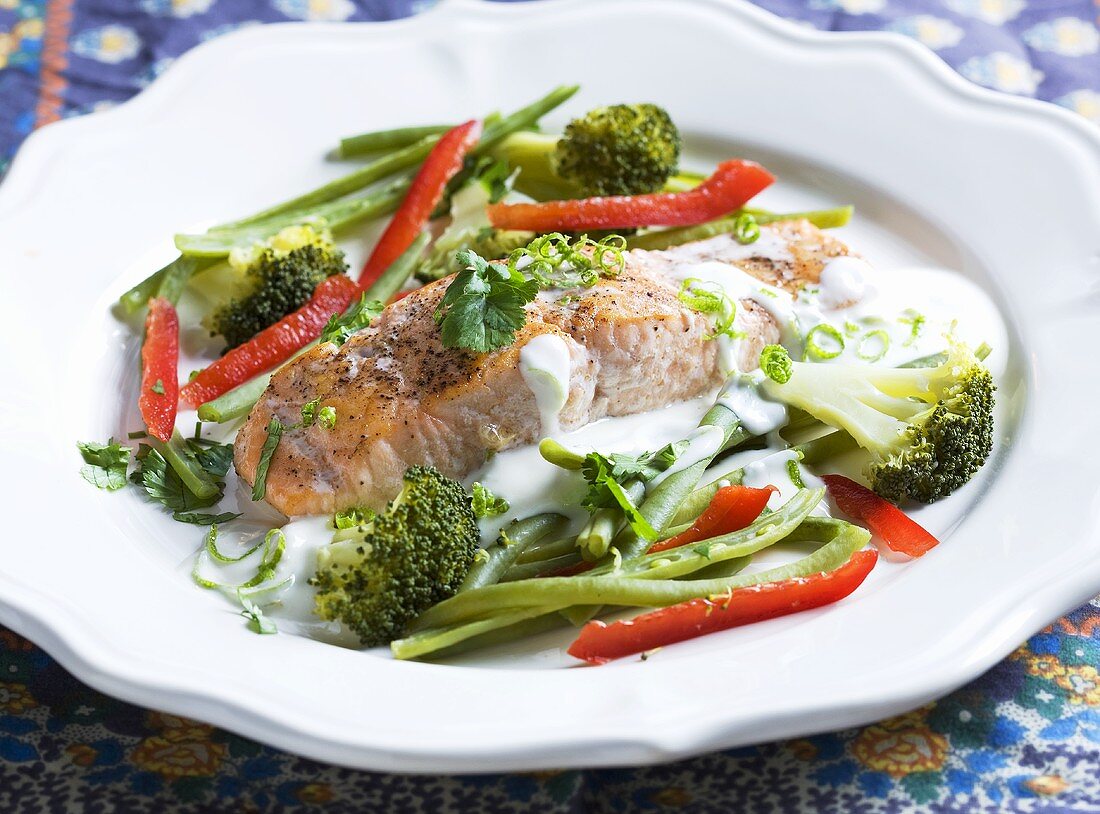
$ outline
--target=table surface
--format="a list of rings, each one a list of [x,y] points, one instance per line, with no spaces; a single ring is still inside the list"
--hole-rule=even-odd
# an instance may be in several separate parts
[[[900,811],[1100,811],[1100,600],[1095,600],[1035,636],[990,672],[943,700],[901,716],[859,729],[717,753],[661,767],[454,777],[395,776],[339,769],[287,754],[206,725],[119,702],[82,685],[30,642],[0,628],[0,811],[409,811],[805,811],[885,812]],[[0,174],[20,140],[35,127],[69,116],[96,112],[138,93],[185,49],[239,26],[282,20],[382,20],[410,15],[433,4],[429,0],[0,0]],[[887,29],[908,35],[929,46],[967,78],[991,88],[1051,100],[1100,124],[1100,7],[1087,0],[757,0],[777,14],[831,30]]]

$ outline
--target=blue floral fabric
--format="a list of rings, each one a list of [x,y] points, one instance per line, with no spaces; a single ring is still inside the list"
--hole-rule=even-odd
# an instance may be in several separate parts
[[[271,749],[210,726],[115,701],[80,684],[29,641],[0,628],[0,811],[7,812],[443,812],[564,812],[588,811],[793,812],[1100,812],[1100,599],[1057,621],[980,679],[934,704],[865,728],[717,753],[665,766],[626,769],[451,777],[415,777],[340,770]],[[383,20],[415,14],[433,0],[0,0],[0,173],[20,142],[33,128],[66,116],[90,113],[133,96],[189,47],[237,27],[281,20]],[[999,90],[1053,101],[1100,124],[1100,8],[1087,0],[758,0],[761,7],[830,30],[887,29],[924,43],[970,80]]]

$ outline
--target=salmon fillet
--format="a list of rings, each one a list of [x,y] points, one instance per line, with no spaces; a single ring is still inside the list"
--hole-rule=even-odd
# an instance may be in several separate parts
[[[399,491],[405,469],[413,464],[432,465],[450,477],[461,478],[481,466],[492,452],[537,441],[543,432],[536,401],[519,368],[522,347],[538,334],[557,334],[570,350],[568,398],[558,420],[565,431],[604,417],[642,412],[703,394],[720,383],[716,343],[706,339],[710,323],[679,301],[676,268],[705,261],[730,262],[761,280],[791,290],[803,283],[817,281],[825,259],[847,253],[845,246],[804,221],[764,226],[757,250],[725,235],[664,251],[628,252],[624,271],[566,299],[547,291],[527,306],[527,321],[512,346],[484,355],[442,347],[433,314],[451,278],[432,283],[388,307],[374,323],[339,347],[327,343],[307,352],[277,372],[235,439],[235,467],[243,480],[252,484],[271,416],[288,426],[299,422],[301,406],[314,399],[335,408],[338,418],[332,431],[317,425],[285,431],[267,474],[266,500],[286,515],[320,514],[359,505],[380,508]],[[779,331],[770,314],[748,299],[740,303],[738,327],[749,335],[740,345],[740,368],[755,368],[762,346],[778,341]]]

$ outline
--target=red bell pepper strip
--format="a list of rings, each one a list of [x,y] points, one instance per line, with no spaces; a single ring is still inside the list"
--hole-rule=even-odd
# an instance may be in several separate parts
[[[139,397],[139,409],[150,435],[166,443],[173,434],[178,403],[179,320],[175,308],[169,300],[157,297],[150,300],[145,325],[145,336],[141,351],[142,368],[141,387]]]
[[[187,406],[196,407],[221,395],[285,361],[307,344],[320,336],[322,330],[332,315],[344,312],[358,296],[358,287],[349,277],[341,274],[330,277],[319,284],[305,305],[262,331],[247,342],[233,349],[204,369],[179,391],[181,399]]]
[[[710,503],[689,529],[674,536],[656,543],[650,548],[648,553],[660,552],[730,533],[745,528],[757,518],[766,506],[771,495],[778,490],[773,486],[758,488],[735,485],[719,488]]]
[[[877,561],[877,551],[863,550],[855,553],[849,561],[834,571],[738,589],[718,596],[696,599],[643,614],[633,619],[608,623],[597,621],[587,623],[567,653],[592,664],[602,664],[612,660],[715,632],[830,604],[848,596],[862,583]]]
[[[893,551],[913,557],[919,557],[940,543],[934,536],[895,506],[869,489],[844,476],[838,475],[824,475],[824,480],[829,494],[836,503],[840,510],[864,524]]]
[[[482,125],[475,119],[453,128],[443,135],[428,155],[413,181],[405,198],[377,243],[363,268],[358,281],[360,291],[366,291],[399,256],[408,249],[429,220],[432,213],[441,199],[447,184],[461,169],[467,152],[476,144],[481,135]]]
[[[544,232],[597,230],[659,226],[690,226],[714,219],[738,209],[774,181],[774,176],[756,162],[730,159],[720,164],[714,173],[694,189],[679,193],[659,193],[630,196],[614,196],[536,203],[492,204],[487,209],[491,226],[503,229]]]

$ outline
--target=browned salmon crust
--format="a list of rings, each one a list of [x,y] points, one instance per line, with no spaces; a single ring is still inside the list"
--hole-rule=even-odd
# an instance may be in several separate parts
[[[414,464],[435,465],[446,475],[460,479],[483,464],[489,453],[538,440],[542,428],[535,400],[519,369],[519,352],[530,339],[545,332],[560,335],[571,352],[569,394],[559,419],[563,429],[572,429],[603,417],[641,412],[700,395],[718,384],[717,352],[705,318],[685,307],[677,297],[678,284],[666,274],[671,264],[712,260],[740,251],[736,265],[764,281],[789,288],[817,280],[825,258],[846,253],[845,247],[804,221],[770,226],[790,246],[787,258],[744,258],[744,249],[725,236],[662,252],[629,252],[623,273],[603,280],[565,304],[543,296],[528,306],[528,320],[512,346],[482,356],[442,346],[433,314],[451,279],[430,284],[387,308],[376,322],[341,346],[321,345],[279,370],[235,439],[235,465],[242,479],[252,484],[271,415],[288,425],[299,423],[301,406],[314,398],[337,410],[337,427],[328,431],[318,425],[286,431],[268,469],[266,500],[287,515],[318,514],[358,505],[379,508],[398,491],[405,468]],[[753,368],[764,345],[778,340],[778,330],[768,313],[748,300],[741,302],[740,324],[750,337],[742,345],[741,367]]]

